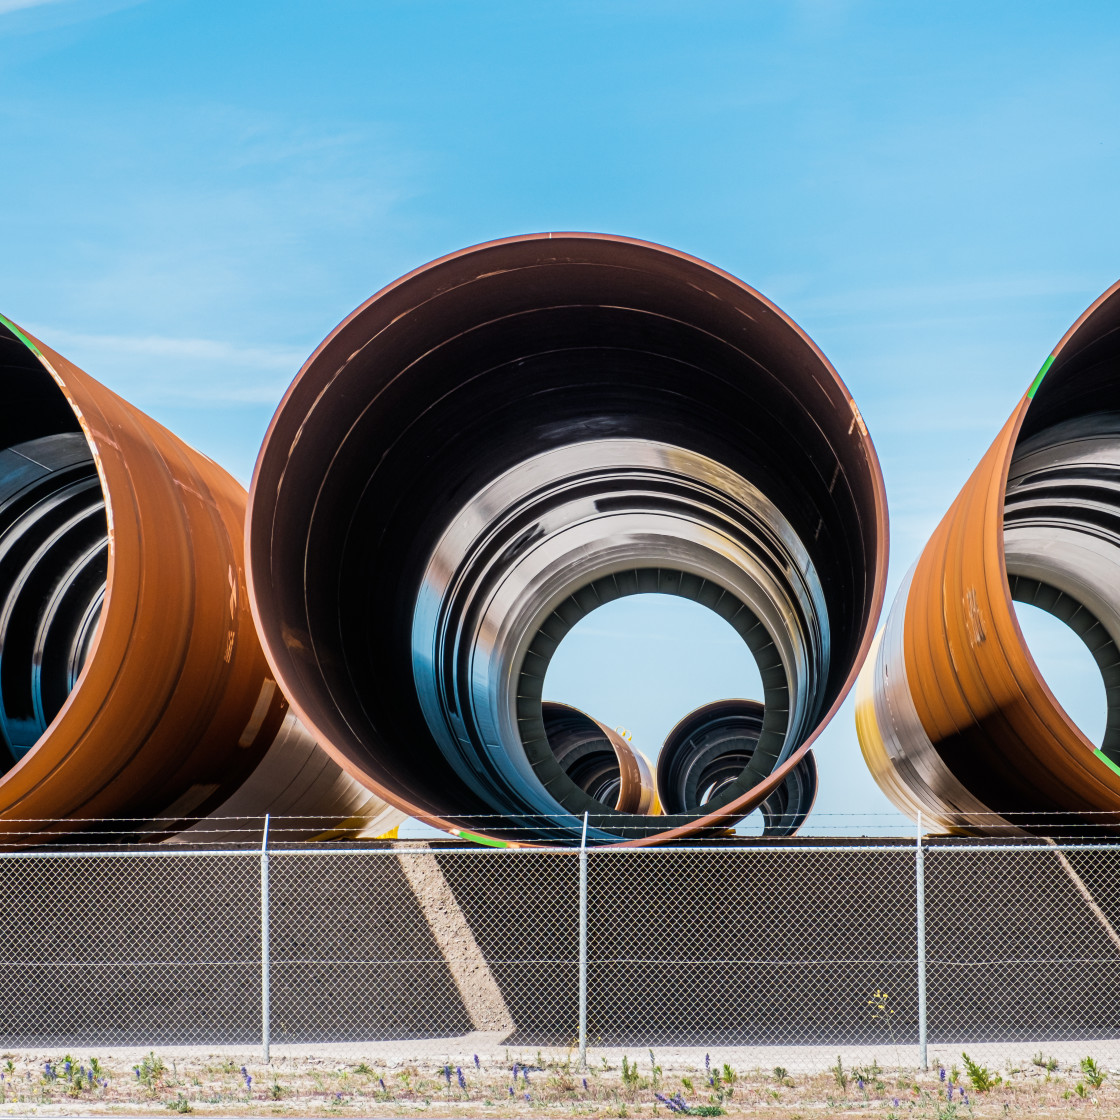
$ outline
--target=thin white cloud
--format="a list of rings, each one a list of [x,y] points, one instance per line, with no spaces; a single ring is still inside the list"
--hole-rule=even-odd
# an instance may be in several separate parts
[[[154,335],[117,335],[76,332],[47,326],[29,325],[28,331],[125,396],[136,395],[146,400],[191,400],[275,403],[310,353],[310,349],[273,345],[248,345],[213,339]]]
[[[147,336],[105,335],[72,332],[50,328],[29,328],[51,346],[55,339],[59,346],[72,346],[133,355],[236,364],[243,367],[295,371],[308,355],[303,349],[262,345],[248,346],[204,338],[181,338],[151,335]]]
[[[673,643],[675,645],[694,645],[706,648],[714,646],[727,646],[731,648],[738,648],[742,646],[741,640],[734,636],[715,638],[706,637],[700,638],[674,633],[642,631],[641,641]],[[616,640],[621,642],[633,640],[633,632],[629,630],[591,627],[580,627],[578,631],[574,631],[568,640],[589,639],[603,639]]]
[[[14,45],[23,37],[32,36],[38,38],[38,42],[25,57],[40,56],[45,53],[50,53],[67,43],[67,39],[58,40],[53,33],[105,18],[125,9],[144,4],[148,0],[0,0],[0,42]],[[14,109],[19,114],[23,107],[13,107],[9,99],[3,106],[4,110]]]
[[[845,314],[872,314],[880,318],[892,312],[934,308],[986,306],[996,302],[1071,295],[1083,296],[1095,290],[1093,279],[1089,276],[1054,272],[1046,273],[1027,272],[1016,274],[994,275],[934,284],[900,284],[889,287],[844,290],[801,300],[799,310]],[[956,322],[959,316],[951,318],[941,317],[941,322]]]
[[[0,0],[0,16],[18,11],[62,2],[62,0]]]
[[[106,15],[145,2],[145,0],[0,0],[0,16],[46,7],[62,10],[58,16],[50,17],[55,25],[77,22]]]

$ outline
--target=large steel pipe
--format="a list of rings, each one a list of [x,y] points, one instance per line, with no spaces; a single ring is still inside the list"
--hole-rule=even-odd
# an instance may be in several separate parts
[[[904,583],[861,676],[857,696],[857,728],[864,755],[881,786],[901,809],[945,830],[978,833],[1016,829],[1060,830],[1120,821],[1120,597],[1120,288],[1117,284],[1094,303],[1060,341],[945,516]],[[1110,709],[1102,743],[1091,743],[1057,702],[1032,657],[1015,616],[1013,601],[1031,603],[1067,622],[1089,647],[1103,676]]]
[[[828,361],[786,315],[740,281],[694,258],[659,246],[602,235],[544,234],[495,242],[450,255],[391,284],[342,322],[307,361],[272,421],[253,476],[248,532],[250,595],[269,661],[299,714],[345,766],[398,806],[442,828],[480,827],[472,818],[488,815],[497,838],[574,838],[587,811],[595,840],[645,843],[702,833],[741,818],[782,785],[843,698],[868,644],[881,605],[887,548],[885,499],[877,460],[859,412]],[[756,655],[764,685],[765,716],[756,748],[742,772],[703,807],[660,818],[608,811],[571,781],[549,747],[541,710],[543,679],[552,653],[573,624],[605,601],[644,590],[691,597],[726,618]]]
[[[709,703],[689,714],[670,731],[658,757],[657,788],[664,813],[694,812],[709,803],[740,775],[750,763],[762,732],[765,710],[760,702],[743,699],[728,699]],[[765,836],[794,836],[809,815],[817,793],[817,770],[812,750],[806,750],[797,766],[788,772],[783,783],[760,804]]]
[[[618,732],[609,728],[585,713],[569,705],[546,701],[542,703],[542,720],[549,746],[562,770],[581,791],[602,805],[620,812],[655,815],[661,810],[657,800],[654,775],[647,759]]]
[[[249,611],[242,566],[245,492],[230,475],[15,325],[0,318],[0,731],[0,835],[49,834],[126,818],[164,834],[212,812],[257,815],[267,811],[307,815],[306,826],[325,828],[357,815],[379,814],[385,805],[341,771],[291,715],[262,654]]]

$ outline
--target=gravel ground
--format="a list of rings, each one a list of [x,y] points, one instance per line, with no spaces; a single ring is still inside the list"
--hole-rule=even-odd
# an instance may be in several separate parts
[[[758,1049],[662,1049],[657,1051],[593,1049],[585,1073],[573,1051],[507,1049],[491,1032],[448,1040],[274,1049],[267,1067],[259,1051],[212,1048],[162,1048],[158,1053],[108,1048],[101,1053],[11,1052],[0,1056],[0,1115],[167,1115],[169,1111],[212,1117],[288,1116],[391,1117],[422,1114],[438,1117],[666,1117],[677,1114],[765,1117],[775,1120],[871,1114],[890,1120],[1012,1116],[1024,1120],[1062,1115],[1120,1116],[1120,1076],[1104,1068],[1110,1048],[1100,1043],[1046,1048],[1037,1064],[1026,1054],[1017,1068],[1006,1061],[1007,1048],[969,1047],[970,1055],[996,1083],[983,1090],[983,1074],[966,1070],[960,1054],[932,1047],[931,1058],[940,1055],[945,1066],[921,1074],[890,1055],[808,1048]],[[1098,1066],[1084,1067],[1080,1060],[1093,1053]]]

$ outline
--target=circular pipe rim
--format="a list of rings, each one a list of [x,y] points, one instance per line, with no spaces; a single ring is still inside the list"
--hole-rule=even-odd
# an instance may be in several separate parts
[[[851,431],[858,431],[870,490],[875,532],[872,581],[862,632],[852,661],[829,707],[804,742],[762,782],[740,798],[685,825],[671,828],[652,837],[624,839],[608,845],[621,848],[674,841],[720,829],[750,812],[784,782],[836,714],[852,688],[875,635],[875,626],[884,604],[889,543],[889,522],[885,489],[880,462],[854,398],[830,361],[802,328],[765,296],[732,274],[700,258],[652,241],[594,232],[554,231],[500,238],[459,249],[413,269],[380,289],[346,316],[315,348],[283,395],[271,419],[254,466],[245,525],[246,575],[250,607],[270,668],[296,712],[346,771],[378,795],[429,826],[458,836],[463,830],[459,822],[406,803],[394,790],[372,778],[330,745],[330,739],[299,698],[299,690],[274,650],[267,622],[261,608],[261,592],[255,572],[253,532],[262,498],[262,478],[284,414],[324,352],[375,304],[419,276],[480,251],[528,242],[570,239],[606,242],[656,251],[710,272],[747,294],[770,312],[808,348],[852,412]],[[548,846],[534,842],[517,842],[490,835],[484,825],[474,831],[488,841],[513,847]]]

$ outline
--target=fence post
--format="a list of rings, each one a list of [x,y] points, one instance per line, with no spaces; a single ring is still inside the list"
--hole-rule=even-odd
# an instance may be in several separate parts
[[[266,1065],[270,1063],[270,931],[269,864],[268,840],[270,816],[265,814],[260,857],[261,929],[261,1030],[263,1060]]]
[[[917,835],[915,864],[917,964],[919,1063],[921,1070],[928,1070],[927,1030],[925,903],[924,866],[924,850],[922,840],[922,818],[919,810],[917,821]]]
[[[587,1070],[587,992],[588,970],[588,868],[587,839],[588,815],[585,811],[579,857],[579,1010],[578,1037],[580,1070]]]

